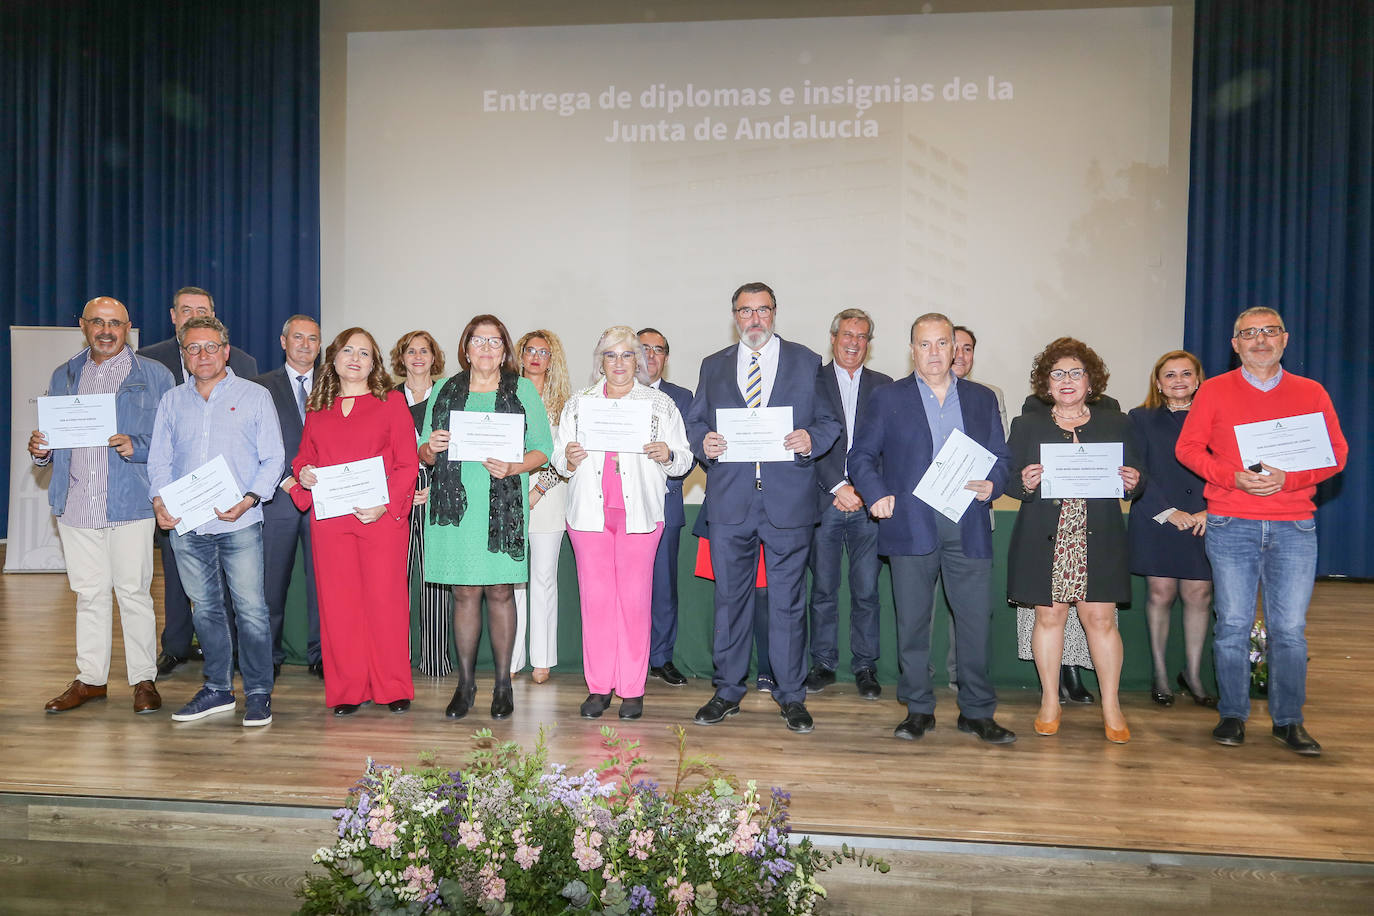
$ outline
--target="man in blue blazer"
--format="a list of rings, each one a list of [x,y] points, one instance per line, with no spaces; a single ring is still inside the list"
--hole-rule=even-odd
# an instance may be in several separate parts
[[[161,551],[161,563],[164,574],[164,628],[161,635],[162,650],[157,659],[158,675],[167,675],[190,658],[193,629],[190,603],[181,582],[179,571],[166,532],[159,528],[155,539]],[[187,375],[177,333],[185,322],[195,317],[215,317],[214,300],[208,290],[188,285],[174,293],[170,314],[174,329],[171,338],[142,347],[135,355],[161,362],[172,374],[176,384],[185,383]],[[237,347],[230,347],[228,366],[238,377],[250,380],[259,375],[256,360],[245,351]]]
[[[664,509],[665,519],[663,532],[655,554],[651,611],[651,642],[649,658],[649,675],[675,687],[686,685],[686,679],[673,662],[678,620],[678,560],[681,531],[685,524],[683,501],[683,483],[687,474],[668,478]],[[636,335],[645,349],[649,384],[668,395],[685,419],[693,396],[690,390],[662,379],[669,355],[669,344],[664,335],[655,328],[645,328]]]
[[[814,533],[810,559],[812,579],[809,613],[811,669],[806,678],[806,691],[815,694],[834,682],[838,659],[838,631],[841,558],[847,551],[849,559],[851,669],[860,697],[876,700],[882,692],[875,670],[880,651],[880,604],[877,587],[880,568],[878,553],[878,527],[850,479],[847,459],[857,425],[867,413],[874,389],[892,382],[891,376],[864,367],[873,330],[873,319],[861,309],[850,308],[840,311],[832,321],[830,332],[833,361],[820,369],[820,383],[834,414],[843,420],[845,430],[833,448],[817,461],[818,507],[820,522]]]
[[[688,437],[697,458],[707,470],[707,506],[712,566],[716,577],[713,656],[715,696],[694,716],[697,724],[715,724],[738,712],[750,661],[753,599],[759,544],[763,544],[770,599],[769,656],[777,686],[773,696],[790,731],[809,733],[814,724],[805,706],[805,574],[813,525],[818,521],[814,461],[834,445],[842,429],[818,383],[819,355],[802,345],[784,341],[773,332],[777,298],[765,283],[748,283],[732,295],[732,310],[740,342],[702,360],[697,391],[687,415]],[[728,460],[729,441],[716,430],[719,408],[792,407],[792,428],[781,443],[792,455],[790,460],[757,462]]]
[[[277,498],[263,504],[264,577],[272,639],[274,669],[278,674],[285,657],[282,641],[286,602],[299,543],[304,551],[308,628],[306,653],[309,672],[323,678],[316,585],[313,564],[309,513],[298,509],[292,500],[279,493]],[[281,481],[290,476],[292,463],[301,444],[306,402],[313,385],[321,344],[321,329],[315,319],[298,313],[285,321],[280,340],[286,364],[253,379],[270,392],[279,423],[286,457]]]
[[[858,429],[849,458],[850,477],[879,522],[879,552],[890,558],[901,671],[897,698],[907,705],[908,715],[894,730],[894,736],[913,741],[935,726],[935,702],[929,665],[930,631],[936,578],[942,574],[954,618],[958,671],[959,729],[990,743],[1011,743],[1016,735],[994,722],[996,695],[988,674],[992,548],[990,502],[1005,490],[1009,460],[995,396],[989,389],[952,374],[954,338],[953,323],[942,314],[930,313],[917,318],[910,334],[915,373],[876,392]],[[957,429],[996,456],[987,479],[971,480],[964,486],[976,496],[956,522],[912,494],[943,444]]]

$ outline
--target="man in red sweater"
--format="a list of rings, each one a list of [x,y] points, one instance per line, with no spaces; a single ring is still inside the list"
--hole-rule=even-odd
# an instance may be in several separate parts
[[[1280,363],[1289,336],[1277,311],[1260,306],[1242,311],[1234,325],[1232,344],[1242,367],[1206,381],[1197,393],[1175,449],[1179,461],[1204,478],[1207,504],[1206,551],[1213,569],[1215,604],[1214,659],[1220,695],[1220,722],[1212,734],[1220,745],[1242,745],[1249,711],[1249,635],[1256,615],[1255,598],[1261,585],[1268,640],[1269,684],[1268,700],[1274,738],[1301,756],[1320,756],[1321,747],[1303,728],[1307,655],[1305,621],[1315,575],[1317,545],[1314,499],[1316,485],[1344,469],[1348,449],[1329,395],[1319,383],[1283,370]],[[1331,449],[1312,463],[1327,465],[1305,470],[1285,470],[1240,454],[1236,426],[1295,417],[1321,413]]]

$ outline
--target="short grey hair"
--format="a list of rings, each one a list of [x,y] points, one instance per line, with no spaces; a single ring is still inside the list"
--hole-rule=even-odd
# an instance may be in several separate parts
[[[295,314],[288,318],[284,323],[282,327],[281,336],[286,338],[291,324],[298,321],[304,321],[312,323],[316,325],[317,329],[321,327],[318,320],[310,316],[302,314]]]
[[[1233,324],[1233,339],[1237,336],[1240,329],[1240,325],[1242,321],[1249,317],[1263,314],[1272,315],[1282,330],[1286,333],[1286,327],[1281,316],[1277,310],[1271,307],[1263,306],[1255,306],[1244,310],[1238,315]]]
[[[606,329],[600,336],[593,351],[590,381],[594,384],[604,376],[602,368],[602,353],[611,346],[626,345],[634,352],[636,362],[635,379],[642,384],[648,385],[647,357],[644,345],[640,342],[634,329],[626,325],[617,325]]]
[[[211,316],[197,316],[186,321],[177,332],[177,341],[179,346],[183,345],[185,336],[189,331],[197,329],[208,329],[216,331],[220,338],[220,346],[227,346],[229,342],[229,333],[225,325],[216,318]]]
[[[832,320],[830,327],[830,337],[837,337],[841,322],[848,320],[862,320],[868,325],[866,333],[869,339],[873,339],[875,332],[875,326],[873,320],[869,314],[863,310],[855,308],[847,308],[836,314]]]
[[[951,344],[953,343],[954,331],[954,325],[951,319],[943,313],[931,312],[922,315],[915,319],[911,327],[910,336],[910,340],[914,340],[914,333],[917,326],[924,323],[933,323],[937,322],[946,324],[950,329]]]

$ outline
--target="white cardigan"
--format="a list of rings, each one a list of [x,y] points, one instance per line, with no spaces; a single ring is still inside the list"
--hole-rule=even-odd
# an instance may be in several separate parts
[[[672,460],[665,466],[640,453],[619,455],[619,471],[625,506],[627,533],[651,533],[658,522],[663,522],[667,477],[685,474],[693,462],[682,416],[670,397],[637,381],[624,398],[652,401],[651,441],[662,441],[669,447]],[[579,401],[581,397],[603,397],[603,379],[577,393],[567,401],[557,427],[550,464],[561,474],[568,477],[567,520],[569,528],[580,531],[601,531],[605,529],[603,482],[604,455],[590,452],[573,473],[569,471],[566,453],[568,444],[577,440]]]

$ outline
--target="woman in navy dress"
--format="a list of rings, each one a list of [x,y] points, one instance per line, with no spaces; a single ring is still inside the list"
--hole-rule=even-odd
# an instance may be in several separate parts
[[[1184,350],[1173,350],[1156,361],[1146,402],[1129,412],[1151,484],[1131,506],[1129,528],[1131,571],[1148,579],[1147,621],[1153,661],[1152,699],[1163,707],[1174,704],[1165,656],[1174,600],[1182,598],[1186,668],[1176,676],[1178,685],[1199,705],[1215,706],[1217,701],[1202,686],[1200,669],[1212,598],[1211,570],[1203,547],[1207,515],[1203,493],[1204,481],[1178,462],[1174,449],[1193,398],[1204,377],[1198,358]]]

